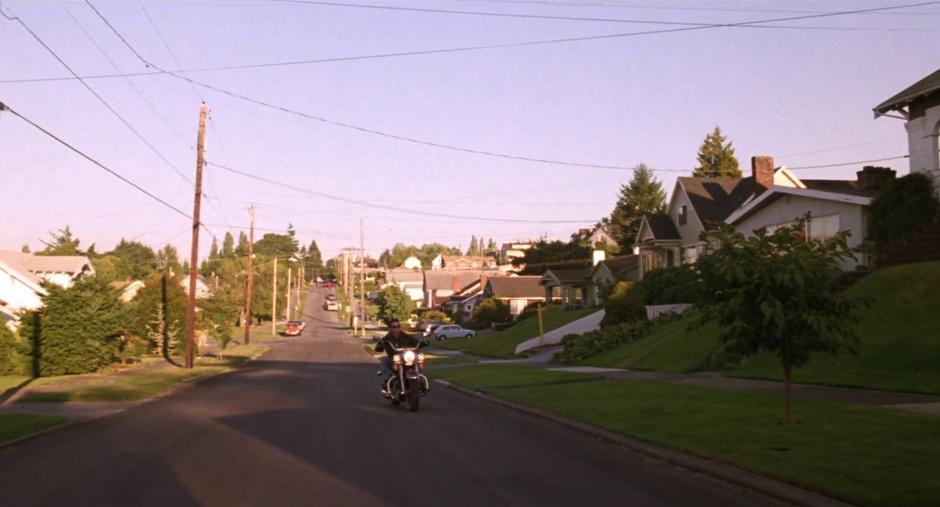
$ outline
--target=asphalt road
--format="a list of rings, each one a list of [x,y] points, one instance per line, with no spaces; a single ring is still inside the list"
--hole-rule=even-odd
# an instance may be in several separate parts
[[[0,504],[20,507],[69,505],[240,506],[496,505],[747,506],[774,504],[769,499],[693,473],[656,462],[566,428],[436,386],[423,401],[419,414],[392,408],[378,395],[377,364],[335,325],[333,315],[319,310],[322,294],[312,293],[305,308],[308,324],[303,336],[274,344],[270,353],[237,372],[209,379],[164,398],[103,419],[61,430],[0,450]]]

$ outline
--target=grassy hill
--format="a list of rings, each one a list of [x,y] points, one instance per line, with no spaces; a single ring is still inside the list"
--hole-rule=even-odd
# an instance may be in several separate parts
[[[479,336],[469,339],[455,339],[433,343],[435,347],[456,350],[462,350],[468,353],[477,355],[500,358],[510,358],[515,356],[516,346],[523,342],[539,335],[538,318],[531,317],[507,329],[496,333]],[[563,310],[555,306],[548,306],[543,314],[544,332],[548,332],[597,311],[596,309],[569,310]]]
[[[936,261],[887,267],[876,271],[849,289],[850,295],[871,297],[874,302],[865,312],[859,324],[860,343],[858,356],[843,354],[837,357],[820,354],[813,355],[809,364],[795,371],[794,378],[797,382],[866,387],[895,390],[940,393],[940,262]],[[740,377],[774,379],[782,379],[782,370],[775,356],[763,353],[729,374]]]
[[[711,324],[698,329],[690,329],[691,319],[681,319],[653,325],[648,335],[639,340],[621,345],[615,348],[583,360],[578,364],[592,366],[674,372],[687,372],[709,369],[711,358],[720,345],[717,335],[717,326]]]
[[[857,356],[846,352],[836,357],[815,353],[807,365],[794,371],[794,380],[798,382],[932,393],[940,393],[940,261],[886,267],[877,270],[848,290],[848,295],[872,298],[873,305],[865,310],[858,326],[860,342]],[[712,368],[712,357],[720,347],[715,326],[708,326],[695,330],[688,330],[689,319],[653,325],[648,336],[584,360],[581,364],[644,370],[686,372]],[[740,367],[725,374],[735,377],[782,380],[782,369],[775,354],[764,353],[748,360]]]

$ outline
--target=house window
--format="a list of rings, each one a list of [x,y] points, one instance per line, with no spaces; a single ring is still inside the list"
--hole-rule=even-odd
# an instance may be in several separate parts
[[[680,205],[678,212],[678,225],[687,225],[687,205]]]

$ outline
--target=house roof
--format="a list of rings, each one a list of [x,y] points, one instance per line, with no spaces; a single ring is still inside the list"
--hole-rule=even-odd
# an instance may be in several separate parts
[[[808,189],[817,190],[826,192],[867,197],[877,197],[884,190],[875,188],[863,189],[859,188],[858,180],[801,180]]]
[[[932,73],[873,108],[875,118],[894,110],[907,105],[919,98],[924,97],[940,90],[940,68]]]
[[[586,282],[593,268],[586,268],[582,269],[548,269],[540,279],[539,284],[544,286],[551,279],[557,280],[561,285],[574,285],[581,284]]]
[[[674,224],[668,215],[659,213],[661,214],[649,214],[644,216],[644,219],[648,225],[655,239],[660,240],[677,240],[681,238]]]
[[[532,299],[545,297],[545,290],[539,283],[542,277],[538,276],[517,276],[515,277],[505,277],[493,278],[488,281],[488,289],[497,298],[525,298]]]
[[[778,186],[774,186],[727,217],[727,223],[735,224],[748,217],[753,215],[782,196],[791,195],[839,202],[867,207],[873,201],[872,197],[835,192],[829,192],[810,188],[804,189]]]
[[[424,278],[424,274],[421,270],[401,269],[392,269],[387,271],[387,282],[394,283],[419,282],[423,282]]]
[[[0,250],[0,259],[9,264],[17,264],[27,271],[33,274],[47,272],[56,272],[72,274],[76,274],[81,273],[86,270],[94,271],[90,259],[85,256],[47,256],[11,251],[6,251]]]
[[[715,178],[693,177],[680,177],[677,182],[685,191],[691,204],[706,230],[716,229],[727,217],[753,195],[757,187],[753,177],[741,178]]]
[[[0,270],[5,271],[11,276],[19,280],[24,284],[37,293],[43,295],[47,292],[40,286],[41,280],[24,268],[20,263],[15,260],[11,260],[0,256]]]
[[[591,277],[601,266],[606,267],[611,274],[615,276],[637,267],[639,260],[639,255],[626,255],[624,256],[612,257],[598,263],[591,272]]]
[[[463,270],[459,271],[425,271],[424,276],[425,290],[455,290],[459,290],[475,280],[478,281],[484,272],[479,270]]]

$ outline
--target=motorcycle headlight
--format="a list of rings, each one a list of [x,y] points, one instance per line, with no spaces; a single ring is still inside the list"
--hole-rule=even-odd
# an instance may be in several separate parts
[[[408,365],[409,365],[413,364],[416,358],[416,355],[414,351],[409,350],[404,352],[403,356],[404,362]]]

